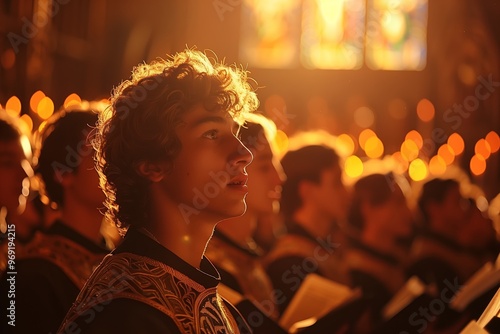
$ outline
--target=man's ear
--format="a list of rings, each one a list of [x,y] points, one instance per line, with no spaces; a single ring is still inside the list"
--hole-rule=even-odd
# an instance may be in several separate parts
[[[153,182],[158,182],[162,180],[166,175],[168,170],[166,162],[158,162],[144,161],[137,164],[136,169],[138,174]]]

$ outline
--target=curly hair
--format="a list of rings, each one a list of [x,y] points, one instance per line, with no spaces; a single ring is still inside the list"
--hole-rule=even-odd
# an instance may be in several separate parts
[[[175,134],[175,130],[185,112],[200,104],[208,111],[219,111],[223,110],[239,124],[243,123],[244,115],[257,109],[259,103],[246,71],[236,66],[229,66],[215,60],[211,60],[202,52],[188,49],[167,59],[158,59],[148,64],[140,64],[134,68],[130,79],[123,82],[115,88],[110,99],[110,107],[100,114],[96,132],[93,142],[96,152],[96,166],[100,176],[101,186],[106,195],[105,203],[107,210],[106,215],[123,232],[131,225],[139,225],[148,217],[149,205],[148,191],[149,181],[137,173],[138,163],[145,161],[159,161],[172,162],[181,148],[181,143]]]

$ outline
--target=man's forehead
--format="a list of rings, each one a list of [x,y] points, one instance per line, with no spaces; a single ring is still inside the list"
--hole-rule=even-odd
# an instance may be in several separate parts
[[[182,118],[183,123],[188,123],[195,126],[201,123],[212,122],[232,122],[236,123],[230,113],[224,110],[208,110],[202,105],[197,105],[190,110],[185,113]]]

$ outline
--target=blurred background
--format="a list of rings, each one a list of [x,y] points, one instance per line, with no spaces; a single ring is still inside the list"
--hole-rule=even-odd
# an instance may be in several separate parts
[[[346,172],[354,178],[361,173],[362,162],[389,157],[414,181],[442,173],[451,165],[462,167],[473,181],[484,189],[487,198],[491,199],[500,192],[499,134],[500,130],[500,21],[500,1],[494,0],[145,0],[2,0],[0,7],[0,104],[11,113],[20,115],[29,129],[34,131],[56,110],[72,101],[106,99],[114,86],[128,77],[134,65],[191,47],[212,52],[227,63],[242,64],[256,81],[262,111],[275,120],[280,130],[281,144],[286,147],[287,138],[298,131],[322,129],[335,136],[343,146]]]

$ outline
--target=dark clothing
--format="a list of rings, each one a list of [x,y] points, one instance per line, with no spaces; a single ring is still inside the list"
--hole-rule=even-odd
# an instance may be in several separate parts
[[[113,253],[107,256],[95,271],[79,295],[75,303],[67,315],[59,333],[129,333],[133,334],[172,333],[239,333],[238,327],[242,333],[251,333],[242,319],[238,318],[231,305],[222,300],[216,291],[220,280],[218,272],[205,257],[201,262],[200,269],[194,268],[176,255],[137,229],[131,227],[124,240]]]
[[[346,255],[346,260],[350,268],[349,273],[353,288],[360,288],[362,291],[365,309],[364,321],[358,330],[362,331],[369,330],[371,332],[385,321],[383,314],[384,308],[394,295],[404,286],[405,280],[404,273],[401,267],[399,260],[391,254],[382,252],[375,248],[356,239],[352,238],[349,240],[350,247]]]
[[[274,287],[276,291],[278,307],[281,315],[283,313],[307,275],[313,273],[343,284],[347,284],[347,274],[345,266],[341,260],[338,244],[332,242],[331,238],[316,238],[297,223],[288,224],[288,233],[280,238],[264,260],[264,265]]]
[[[231,239],[226,235],[216,229],[209,243],[205,254],[215,265],[221,276],[221,283],[229,287],[237,292],[245,298],[235,305],[251,327],[255,334],[280,333],[285,333],[275,321],[278,317],[278,311],[274,297],[271,283],[260,261],[258,250],[242,247]]]
[[[280,314],[284,314],[283,313],[302,283],[306,274],[314,273],[323,276],[318,267],[309,267],[303,271],[302,267],[305,259],[312,254],[302,253],[307,250],[296,245],[294,248],[289,247],[294,241],[288,239],[298,238],[313,245],[317,244],[317,240],[298,224],[291,224],[287,234],[280,238],[275,245],[275,246],[269,253],[265,262],[266,270],[268,275],[271,280],[273,286],[278,292],[279,297],[277,301]],[[297,272],[291,271],[295,269],[301,272]]]
[[[0,283],[1,297],[5,303],[11,303],[11,299],[15,301],[15,327],[10,325],[6,321],[2,321],[2,333],[55,333],[67,312],[92,271],[108,252],[105,248],[98,246],[58,220],[44,233],[38,234],[31,243],[24,248],[22,253],[18,255],[15,265],[15,270],[10,270],[5,273]],[[7,292],[11,288],[7,283],[8,277],[15,277],[15,298],[7,298]]]

